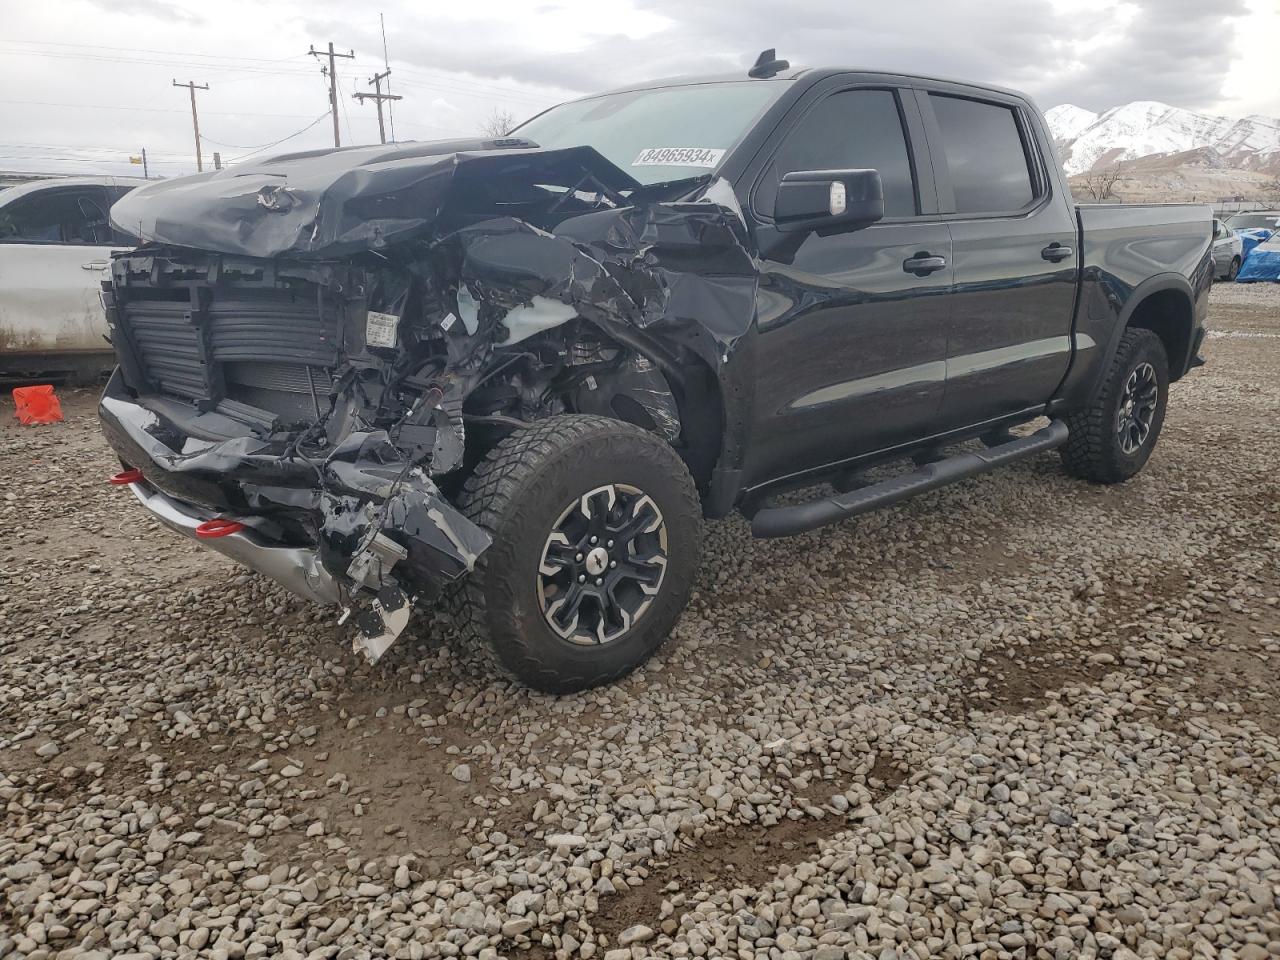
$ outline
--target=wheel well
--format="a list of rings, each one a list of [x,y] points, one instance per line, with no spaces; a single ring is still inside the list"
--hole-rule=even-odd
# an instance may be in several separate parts
[[[698,358],[687,365],[683,389],[676,392],[677,405],[680,413],[682,429],[681,441],[676,447],[677,452],[686,463],[700,490],[705,490],[719,456],[724,414],[724,402],[716,375],[709,365]]]
[[[1176,289],[1165,289],[1150,294],[1136,307],[1127,324],[1129,328],[1149,329],[1161,339],[1168,357],[1171,381],[1179,379],[1186,370],[1189,357],[1191,331],[1193,327],[1193,311],[1191,302],[1185,294]]]

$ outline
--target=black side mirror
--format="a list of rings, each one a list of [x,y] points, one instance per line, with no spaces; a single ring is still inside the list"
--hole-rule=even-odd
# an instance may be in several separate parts
[[[774,216],[776,228],[783,232],[815,230],[822,235],[860,229],[884,218],[883,186],[877,170],[865,169],[798,171],[785,174],[780,182],[775,203]]]

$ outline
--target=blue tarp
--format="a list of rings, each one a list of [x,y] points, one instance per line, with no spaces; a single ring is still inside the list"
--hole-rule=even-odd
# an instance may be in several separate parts
[[[1243,264],[1236,280],[1243,283],[1265,281],[1280,282],[1280,243],[1273,240],[1252,250]]]
[[[1242,261],[1247,258],[1252,250],[1271,236],[1272,231],[1262,228],[1253,228],[1236,231],[1242,241]]]

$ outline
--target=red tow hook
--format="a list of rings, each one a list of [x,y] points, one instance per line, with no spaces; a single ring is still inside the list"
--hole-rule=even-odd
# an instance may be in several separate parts
[[[128,485],[133,483],[140,482],[144,479],[143,473],[137,468],[126,470],[111,476],[108,481],[111,485]]]
[[[198,525],[194,531],[197,537],[205,539],[219,538],[237,533],[245,529],[245,524],[225,518],[214,518]]]

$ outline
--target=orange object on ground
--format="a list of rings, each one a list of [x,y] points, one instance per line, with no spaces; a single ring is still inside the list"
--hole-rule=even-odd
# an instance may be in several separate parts
[[[35,386],[15,388],[12,393],[16,406],[16,413],[20,422],[25,425],[55,423],[64,420],[59,400],[52,385],[45,384]]]

